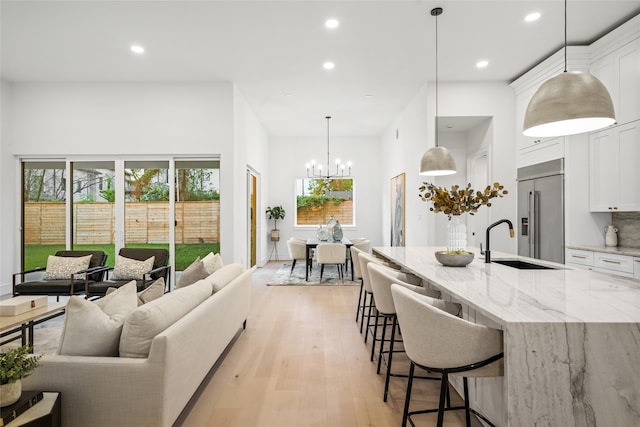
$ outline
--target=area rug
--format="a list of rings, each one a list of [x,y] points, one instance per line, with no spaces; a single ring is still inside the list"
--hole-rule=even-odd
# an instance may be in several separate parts
[[[309,281],[305,280],[305,266],[304,262],[298,262],[291,274],[291,263],[285,263],[274,275],[266,285],[273,286],[285,286],[289,285],[298,286],[307,286],[311,285],[316,286],[323,286],[328,285],[332,286],[339,285],[360,285],[361,282],[351,281],[350,271],[345,275],[344,282],[339,278],[336,266],[332,265],[325,266],[321,284],[320,281],[320,267],[315,264],[312,271],[309,275]]]
[[[42,323],[34,327],[34,353],[39,354],[55,354],[59,344],[64,322],[64,315],[60,316]],[[21,346],[21,340],[15,340],[0,347],[0,352],[3,352],[10,348]]]

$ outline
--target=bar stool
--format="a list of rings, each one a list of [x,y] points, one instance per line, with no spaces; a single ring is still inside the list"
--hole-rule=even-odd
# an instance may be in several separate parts
[[[370,254],[360,251],[358,254],[363,283],[364,296],[363,301],[363,315],[361,319],[360,332],[362,333],[364,321],[364,309],[368,309],[367,316],[366,314],[367,320],[365,331],[364,343],[367,343],[368,335],[371,323],[370,322],[372,314],[372,311],[375,307],[374,301],[367,268],[367,264],[371,262],[386,266],[390,268],[400,269],[397,265],[384,261]],[[369,296],[369,303],[367,306],[367,296]],[[378,316],[376,316],[376,327],[377,325]]]
[[[376,308],[379,314],[383,316],[383,326],[377,365],[377,373],[380,373],[383,354],[388,353],[388,359],[386,365],[386,374],[383,401],[387,402],[390,376],[395,376],[406,377],[406,375],[396,375],[391,373],[391,369],[394,352],[404,352],[404,350],[395,350],[397,322],[396,310],[391,292],[391,285],[396,284],[400,285],[414,292],[434,298],[440,298],[440,292],[435,290],[426,289],[422,286],[418,286],[406,282],[407,278],[407,274],[370,262],[367,266]],[[391,336],[389,340],[386,339],[386,332],[388,320],[391,320]],[[385,352],[384,347],[386,341],[389,341],[389,350]],[[420,378],[440,380],[440,377],[422,377]]]
[[[363,282],[362,275],[360,267],[360,263],[358,254],[362,252],[370,253],[369,252],[362,249],[355,245],[353,245],[350,249],[351,258],[353,265],[354,278],[356,281],[360,281],[360,288],[356,314],[356,323],[358,322],[361,311],[364,311],[364,307],[362,299],[363,295]],[[370,249],[370,242],[369,247]]]
[[[488,424],[494,426],[488,419],[469,407],[468,384],[467,377],[494,377],[503,375],[503,337],[501,331],[467,321],[451,314],[451,304],[416,293],[396,284],[392,284],[391,291],[403,337],[405,350],[411,362],[403,415],[402,427],[406,425],[411,415],[438,412],[437,426],[442,427],[445,411],[465,409],[466,425],[470,427],[470,416],[472,412]],[[412,384],[416,366],[442,375],[439,404],[438,408],[409,412]],[[448,378],[449,374],[463,376],[464,398],[464,406],[453,407],[445,406],[446,395],[448,391]]]

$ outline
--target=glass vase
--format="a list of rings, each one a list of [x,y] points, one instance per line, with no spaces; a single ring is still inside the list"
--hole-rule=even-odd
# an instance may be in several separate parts
[[[328,236],[330,240],[335,240],[334,237],[334,227],[336,223],[336,219],[335,219],[334,215],[330,215],[330,218],[327,223],[326,227],[328,232]]]
[[[448,224],[447,229],[447,251],[466,251],[467,243],[467,230],[466,223],[462,217],[454,215]]]

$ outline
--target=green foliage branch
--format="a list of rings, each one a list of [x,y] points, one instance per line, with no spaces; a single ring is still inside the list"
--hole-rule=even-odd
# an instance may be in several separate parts
[[[29,348],[25,346],[14,348],[4,353],[0,353],[0,384],[9,384],[26,377],[33,373],[38,365],[38,361],[42,355],[33,355],[29,353]]]
[[[497,197],[502,197],[509,192],[498,182],[488,185],[483,191],[477,191],[472,188],[470,182],[463,188],[457,185],[453,185],[449,191],[443,187],[438,187],[431,183],[423,182],[423,185],[419,187],[419,196],[423,202],[431,202],[433,206],[429,209],[435,213],[442,212],[447,215],[449,219],[467,212],[472,216],[477,212],[478,208],[484,205],[488,207],[492,205],[490,200]]]
[[[267,217],[268,215],[269,220],[274,220],[274,229],[277,229],[277,221],[285,218],[286,213],[284,208],[280,205],[272,207],[267,207],[266,211]]]

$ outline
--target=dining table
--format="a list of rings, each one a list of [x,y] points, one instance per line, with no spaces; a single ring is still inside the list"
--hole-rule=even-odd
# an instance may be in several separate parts
[[[306,242],[306,248],[305,265],[306,269],[305,276],[305,281],[309,281],[309,273],[312,268],[312,249],[316,248],[319,244],[326,243],[341,243],[345,245],[347,251],[350,251],[350,248],[353,244],[348,238],[344,237],[338,241],[330,240],[320,240],[316,237],[309,237]],[[351,270],[351,280],[354,281],[353,261],[351,257],[348,257]]]

